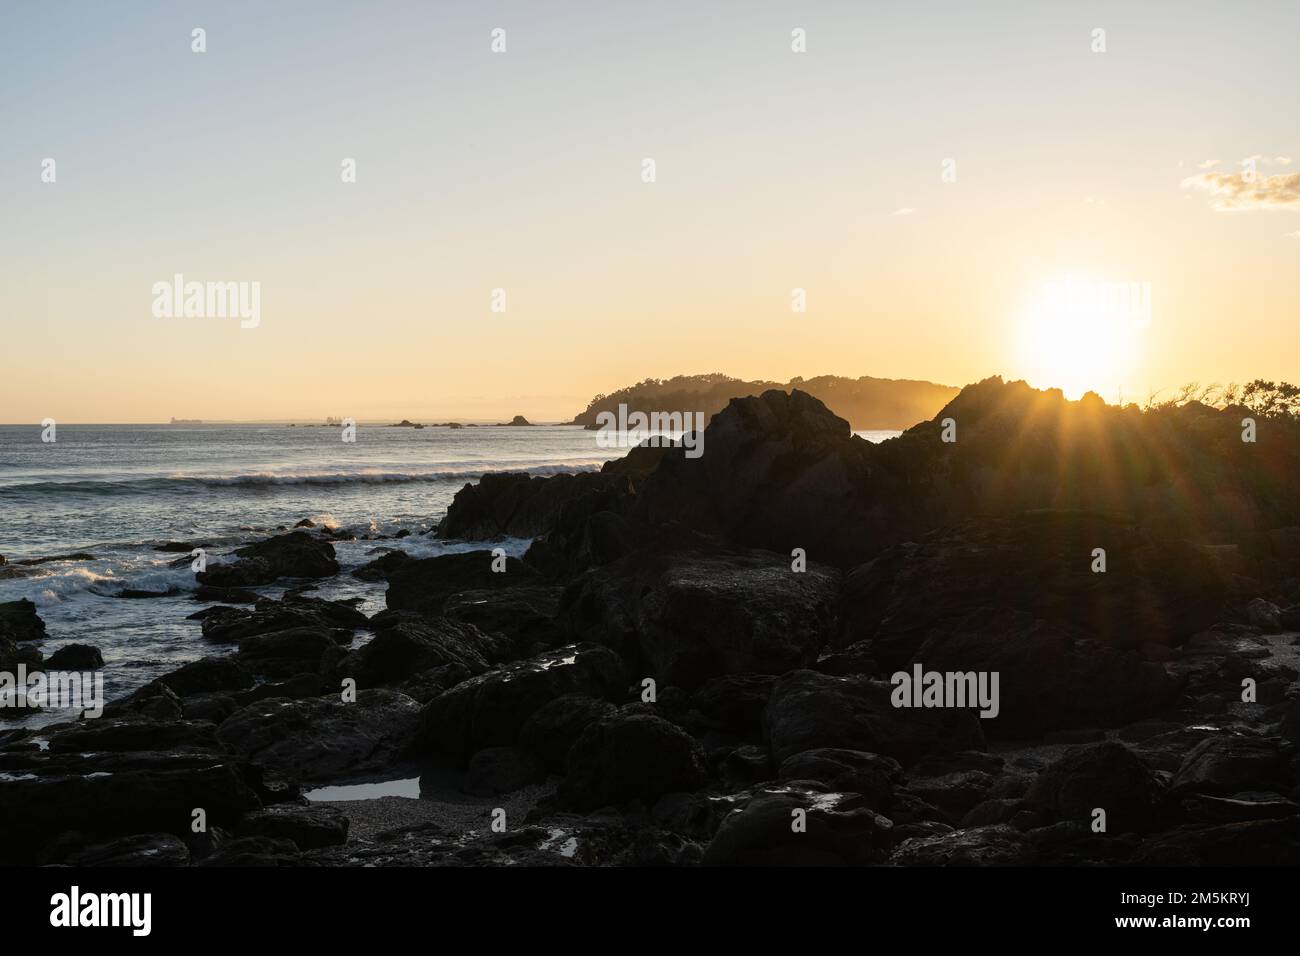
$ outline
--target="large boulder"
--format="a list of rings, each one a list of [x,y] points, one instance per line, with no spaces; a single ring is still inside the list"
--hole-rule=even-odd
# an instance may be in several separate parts
[[[589,724],[569,751],[566,763],[567,774],[556,795],[560,805],[575,810],[588,810],[637,799],[650,803],[665,793],[694,790],[703,785],[705,778],[703,753],[698,743],[681,729],[660,717],[639,710],[640,704],[627,708]]]
[[[343,659],[337,669],[340,675],[355,678],[359,687],[373,687],[393,681],[402,680],[418,672],[443,665],[456,664],[466,668],[470,674],[480,674],[487,670],[495,652],[485,636],[476,627],[440,618],[425,619],[403,618],[380,630],[372,640]]]
[[[253,609],[224,606],[211,607],[191,617],[199,617],[204,637],[215,642],[236,642],[251,636],[293,629],[339,630],[350,632],[370,625],[366,616],[345,602],[329,602],[316,599],[300,600],[274,601],[262,598]]]
[[[519,473],[491,473],[485,475],[475,484],[468,484],[458,491],[438,529],[439,538],[481,541],[500,537],[533,538],[551,531],[559,523],[561,512],[569,502],[591,496],[598,496],[626,488],[628,480],[615,474],[601,473],[561,474],[549,477],[537,477]]]
[[[757,791],[725,817],[706,850],[702,862],[706,865],[735,866],[792,866],[863,865],[883,863],[894,843],[891,820],[872,811],[869,800],[861,795],[827,792],[799,784],[766,787]]]
[[[404,756],[412,743],[420,712],[419,704],[407,696],[386,690],[365,690],[358,693],[355,702],[344,702],[340,695],[299,700],[269,699],[246,706],[226,719],[218,728],[217,738],[237,755],[301,781],[323,781],[384,770]]]
[[[503,571],[494,571],[497,560],[489,550],[475,550],[406,561],[389,572],[386,605],[391,610],[407,610],[436,615],[442,613],[448,598],[460,592],[502,589],[535,584],[540,581],[538,573],[513,557],[506,557]]]
[[[839,572],[815,563],[794,572],[790,558],[758,550],[678,551],[651,547],[590,573],[564,595],[566,621],[578,637],[615,647],[632,666],[667,683],[694,689],[712,677],[743,672],[778,674],[811,664],[835,633]]]
[[[1171,783],[1171,789],[1176,794],[1194,793],[1226,796],[1245,791],[1265,791],[1285,786],[1279,778],[1282,767],[1276,739],[1228,735],[1206,738],[1188,752]]]
[[[778,766],[792,755],[822,747],[864,751],[892,757],[907,765],[927,754],[985,748],[980,719],[973,710],[946,708],[895,708],[890,700],[894,689],[889,683],[859,676],[837,677],[803,669],[781,677],[775,684],[763,719],[773,761]]]
[[[1105,811],[1106,832],[1115,834],[1128,832],[1145,833],[1157,828],[1164,819],[1164,791],[1154,774],[1125,745],[1115,742],[1104,742],[1092,746],[1073,749],[1046,768],[1033,783],[1026,797],[1028,804],[1046,820],[1066,822],[1091,827],[1096,809]]]
[[[476,751],[487,747],[516,745],[523,725],[544,705],[564,695],[578,694],[605,700],[622,696],[627,678],[620,660],[609,648],[585,644],[563,647],[526,660],[513,662],[462,682],[434,698],[422,711],[420,736],[426,749],[465,761]]]
[[[238,763],[214,754],[164,754],[153,752],[90,754],[0,755],[0,772],[6,775],[0,790],[0,858],[8,862],[30,862],[31,853],[64,832],[76,830],[105,836],[162,831],[180,835],[189,833],[194,808],[203,807],[210,824],[224,824],[261,805]]]
[[[1108,514],[1066,511],[1036,511],[1009,516],[972,519],[935,531],[913,544],[900,545],[851,573],[846,583],[843,642],[874,636],[873,653],[885,668],[894,669],[916,659],[921,646],[940,633],[958,631],[999,608],[1015,608],[1028,618],[1053,622],[1069,633],[1123,648],[1149,643],[1177,644],[1215,622],[1227,589],[1216,561],[1203,549],[1184,542],[1150,540],[1126,519]],[[1105,572],[1094,571],[1094,549],[1105,549]]]
[[[566,694],[542,705],[524,722],[519,735],[519,747],[534,757],[543,769],[563,773],[570,748],[590,724],[615,712],[615,706],[608,701],[579,694]]]
[[[35,604],[26,599],[0,603],[0,640],[7,640],[15,643],[19,642],[41,640],[46,637],[45,625],[37,613]]]
[[[684,448],[671,448],[638,491],[634,517],[648,527],[676,520],[740,543],[787,554],[802,547],[810,560],[840,565],[859,562],[893,541],[898,515],[891,515],[871,464],[871,445],[851,433],[848,422],[832,413],[821,401],[797,389],[788,393],[771,389],[760,396],[733,399],[724,410],[713,416],[704,433],[700,456],[689,459]]]
[[[301,851],[342,844],[346,841],[350,821],[339,809],[328,806],[309,806],[279,805],[251,812],[242,817],[235,830],[237,837],[259,837],[291,840]]]
[[[282,679],[303,673],[315,673],[320,671],[326,654],[339,644],[349,642],[352,636],[350,631],[303,627],[250,636],[240,640],[238,647],[238,661],[255,674],[274,679]]]
[[[340,570],[330,541],[302,530],[276,536],[238,549],[234,552],[239,560],[228,563],[209,565],[206,570],[195,574],[199,583],[219,588],[242,588],[271,584],[280,577],[313,578],[331,577]]]

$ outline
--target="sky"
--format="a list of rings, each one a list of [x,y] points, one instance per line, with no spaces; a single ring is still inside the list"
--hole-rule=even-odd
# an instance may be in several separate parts
[[[915,378],[959,386],[994,374],[1130,402],[1185,383],[1300,378],[1300,3],[1150,3],[562,2],[2,2],[0,25],[0,422],[142,422],[196,419],[570,419],[596,395],[650,377],[709,372],[780,381],[823,374]],[[157,283],[258,283],[257,323],[226,315],[159,315]]]

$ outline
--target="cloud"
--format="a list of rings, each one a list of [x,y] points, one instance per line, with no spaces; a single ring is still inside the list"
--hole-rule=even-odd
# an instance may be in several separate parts
[[[1293,161],[1292,157],[1286,156],[1278,156],[1274,158],[1274,162],[1280,165],[1289,165]]]
[[[1198,168],[1205,169],[1212,168],[1220,164],[1220,160],[1215,159],[1211,159],[1203,162],[1198,165]]]
[[[1225,173],[1204,173],[1184,179],[1181,184],[1182,188],[1202,191],[1210,194],[1212,208],[1219,211],[1230,211],[1260,209],[1300,208],[1300,173],[1270,175],[1266,176],[1255,174],[1249,182],[1244,173]]]
[[[916,211],[910,207],[903,207],[894,211],[893,215],[898,216],[910,215]]]
[[[1300,231],[1284,234],[1283,235],[1284,238],[1291,238],[1300,239]]]

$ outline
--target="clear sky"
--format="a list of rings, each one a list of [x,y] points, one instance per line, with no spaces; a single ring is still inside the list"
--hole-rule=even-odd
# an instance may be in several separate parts
[[[958,386],[994,373],[1131,400],[1179,383],[1300,377],[1300,3],[1054,3],[618,2],[47,2],[4,0],[0,12],[0,421],[154,421],[185,418],[570,418],[594,395],[644,378],[710,371],[777,380],[821,374],[921,378]],[[260,324],[218,317],[155,318],[153,285],[181,273],[187,281],[260,282]],[[1149,324],[1041,305],[1065,281],[1150,290]],[[191,52],[193,28],[206,29],[206,53]],[[807,312],[791,311],[793,288],[806,289]],[[506,52],[492,53],[492,29],[505,29]],[[343,159],[356,159],[356,183],[342,182]],[[494,288],[506,289],[506,311],[490,310]],[[791,50],[794,29],[806,30],[806,53]],[[1255,179],[1242,181],[1244,158],[1257,157]],[[643,182],[644,158],[655,160],[656,182]],[[55,182],[42,182],[45,158],[55,159]]]

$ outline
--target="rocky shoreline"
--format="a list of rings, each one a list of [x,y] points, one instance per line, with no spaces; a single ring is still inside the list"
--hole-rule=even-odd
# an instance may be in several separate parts
[[[386,610],[368,618],[351,603],[311,597],[312,588],[341,573],[328,531],[309,524],[245,546],[200,573],[194,639],[213,651],[106,708],[102,717],[37,728],[0,722],[0,862],[21,864],[240,865],[1297,864],[1300,856],[1300,428],[1293,421],[1262,421],[1259,445],[1239,441],[1241,409],[1119,410],[993,379],[966,388],[933,419],[878,447],[861,440],[819,401],[797,390],[734,400],[709,423],[700,459],[673,448],[637,448],[597,472],[542,477],[491,474],[461,490],[435,533],[441,538],[484,543],[482,549],[419,559],[394,548],[352,574],[386,585]],[[889,678],[911,668],[999,675],[997,716],[983,720],[972,707],[899,708]],[[73,644],[42,660],[43,623],[30,603],[0,604],[0,668],[98,668],[96,648]],[[416,778],[426,799],[310,800],[303,795],[320,786]],[[522,560],[492,549],[495,537],[534,539]],[[258,595],[258,587],[292,584],[280,600]]]

